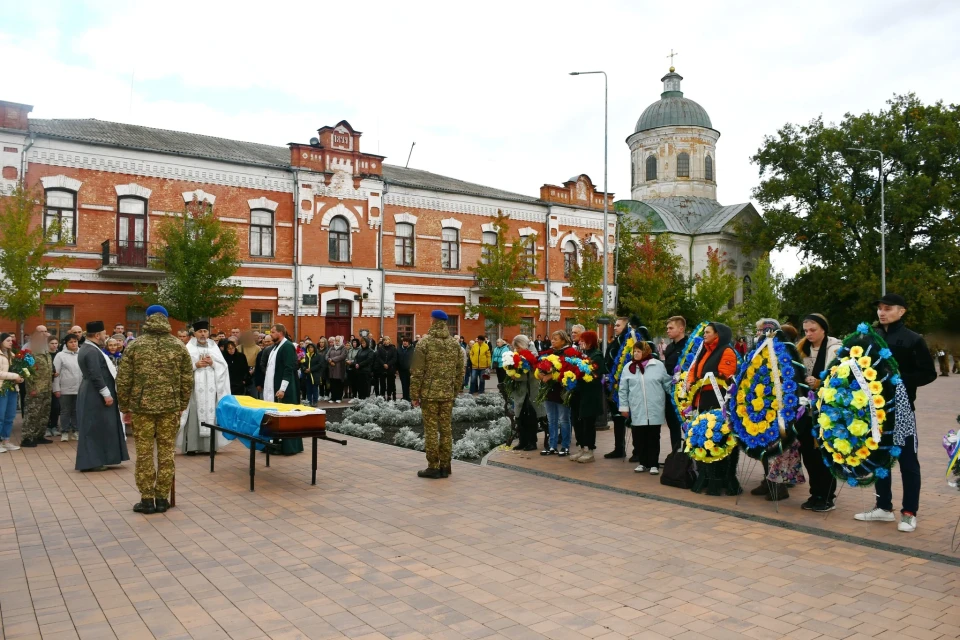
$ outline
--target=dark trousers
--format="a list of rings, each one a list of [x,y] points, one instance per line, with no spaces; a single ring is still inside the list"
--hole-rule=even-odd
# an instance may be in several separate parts
[[[665,407],[666,421],[669,431],[672,451],[675,452],[681,450],[683,441],[682,430],[682,424],[671,399],[667,397]]]
[[[596,449],[596,416],[579,416],[573,422],[574,430],[577,446],[586,447],[592,450]]]
[[[396,377],[394,373],[390,372],[382,373],[381,384],[381,390],[384,398],[396,400]]]
[[[331,400],[336,401],[342,400],[343,394],[343,380],[339,379],[335,379],[331,378],[329,382],[330,386]]]
[[[506,370],[501,367],[496,367],[496,372],[498,384],[504,384],[506,377]]]
[[[809,489],[811,497],[817,497],[832,501],[836,498],[837,482],[824,462],[821,451],[816,445],[813,434],[814,427],[811,413],[808,411],[797,423],[796,428],[801,448],[801,457],[809,479]]]
[[[410,394],[410,371],[401,370],[398,372],[400,378],[402,399],[407,401],[411,401]]]
[[[50,416],[47,428],[52,431],[59,428],[59,421],[61,409],[60,404],[60,399],[55,396],[56,395],[51,394],[51,407]]]
[[[613,451],[620,453],[625,453],[626,418],[618,413],[613,416],[615,446]]]
[[[638,463],[647,467],[659,467],[660,446],[661,434],[661,425],[635,425],[631,427],[634,440],[634,453],[638,458]]]
[[[898,462],[903,488],[902,508],[901,513],[909,512],[916,515],[918,511],[921,482],[920,466],[915,447],[914,441],[915,435],[905,439]],[[893,511],[892,496],[892,473],[885,478],[877,480],[876,485],[877,501],[875,506],[888,511]]]
[[[381,393],[381,379],[382,375],[379,371],[375,371],[372,375],[371,378],[373,394],[378,397]],[[369,383],[367,386],[370,387]]]
[[[371,381],[370,374],[366,373],[359,373],[356,375],[357,387],[357,397],[361,399],[365,399],[369,397],[371,388]]]
[[[348,387],[349,397],[354,398],[358,397],[358,375],[356,370],[349,370],[346,375],[347,377],[347,383]]]

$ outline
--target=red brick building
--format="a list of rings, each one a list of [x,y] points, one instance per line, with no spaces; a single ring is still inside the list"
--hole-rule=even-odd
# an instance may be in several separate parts
[[[362,329],[395,337],[423,333],[430,326],[429,311],[440,307],[450,315],[452,330],[471,336],[485,332],[483,317],[465,317],[461,306],[478,295],[469,267],[478,262],[484,244],[494,238],[491,221],[501,209],[510,219],[511,231],[520,237],[535,233],[537,283],[524,292],[523,323],[504,332],[546,333],[549,328],[568,327],[572,306],[564,271],[588,250],[602,254],[603,195],[584,174],[559,185],[543,185],[538,198],[517,194],[419,170],[384,164],[383,157],[361,151],[361,134],[347,122],[321,128],[310,142],[273,146],[111,122],[30,118],[28,105],[0,101],[0,193],[9,193],[19,178],[45,193],[45,208],[37,211],[37,225],[59,217],[72,242],[62,252],[73,259],[60,275],[71,282],[65,294],[47,301],[40,317],[28,319],[27,327],[43,321],[54,332],[94,319],[123,324],[136,331],[143,317],[143,305],[135,293],[135,283],[157,281],[163,276],[150,259],[159,251],[153,239],[164,217],[179,215],[193,198],[210,203],[216,216],[235,228],[240,239],[242,266],[236,276],[246,292],[230,317],[212,319],[217,328],[262,329],[281,321],[300,336],[359,334]],[[613,198],[609,195],[609,244],[613,247]],[[11,330],[14,323],[0,320],[0,329]]]

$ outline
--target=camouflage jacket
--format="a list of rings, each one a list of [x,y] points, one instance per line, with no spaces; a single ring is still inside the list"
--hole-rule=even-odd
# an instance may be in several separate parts
[[[144,414],[168,414],[181,412],[187,409],[194,385],[194,377],[192,360],[185,346],[171,334],[171,327],[166,317],[157,313],[149,317],[143,327],[143,334],[127,346],[119,366],[116,381],[118,400],[120,411]]]
[[[411,399],[415,401],[430,400],[454,400],[461,390],[465,366],[461,347],[450,335],[445,321],[435,321],[426,336],[417,343],[413,358],[410,382]]]
[[[34,352],[32,354],[35,360],[34,369],[29,377],[25,377],[25,384],[27,392],[48,393],[52,393],[53,379],[53,359],[50,353],[46,349],[40,353]]]

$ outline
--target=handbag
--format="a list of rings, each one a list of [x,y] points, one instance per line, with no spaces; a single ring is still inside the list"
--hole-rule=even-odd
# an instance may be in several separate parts
[[[660,477],[660,484],[683,489],[691,489],[698,476],[697,475],[693,461],[687,454],[680,451],[670,452],[663,464],[663,468]]]

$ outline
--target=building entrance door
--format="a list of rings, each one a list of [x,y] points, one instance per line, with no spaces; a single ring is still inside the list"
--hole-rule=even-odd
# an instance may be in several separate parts
[[[352,305],[351,301],[339,299],[327,302],[325,316],[325,335],[329,337],[338,335],[343,336],[345,342],[349,341],[349,336],[351,335]]]

